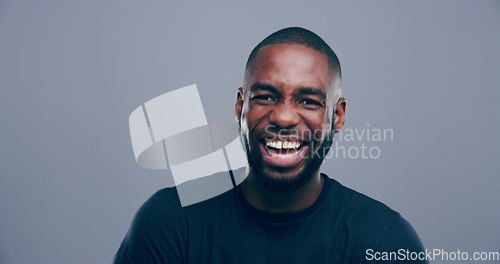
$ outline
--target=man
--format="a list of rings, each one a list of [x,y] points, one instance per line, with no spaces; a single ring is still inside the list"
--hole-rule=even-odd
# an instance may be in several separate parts
[[[377,263],[392,257],[392,262],[400,263],[405,252],[422,252],[422,246],[412,227],[400,215],[383,204],[354,191],[344,186],[320,172],[320,166],[330,148],[335,132],[340,130],[344,123],[346,100],[340,97],[341,66],[333,50],[319,36],[305,29],[295,27],[282,29],[270,35],[254,48],[247,61],[243,87],[238,89],[235,111],[240,127],[240,136],[247,154],[249,167],[246,179],[236,188],[211,199],[189,206],[181,207],[175,188],[166,188],[156,193],[141,207],[134,220],[131,228],[116,254],[115,263],[369,263],[373,261]],[[396,253],[401,253],[398,259],[394,259]]]

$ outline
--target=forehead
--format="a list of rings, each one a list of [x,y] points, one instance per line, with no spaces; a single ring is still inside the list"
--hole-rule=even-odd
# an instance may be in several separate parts
[[[327,56],[320,52],[311,48],[302,45],[292,44],[272,44],[264,46],[260,49],[247,73],[247,88],[256,82],[267,83],[282,89],[288,91],[304,87],[311,87],[326,91],[330,88],[334,74],[329,66]]]

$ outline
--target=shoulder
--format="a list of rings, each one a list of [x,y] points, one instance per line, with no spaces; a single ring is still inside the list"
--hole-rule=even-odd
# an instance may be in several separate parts
[[[351,246],[359,250],[359,252],[364,252],[368,249],[382,249],[387,250],[391,249],[408,248],[419,250],[423,248],[419,238],[415,231],[409,222],[399,213],[383,203],[347,187],[332,179],[337,195],[336,201],[340,203],[341,213],[341,227],[338,234],[351,242]]]
[[[175,187],[170,187],[162,189],[157,191],[146,200],[141,207],[137,213],[150,213],[154,212],[155,214],[170,213],[180,211],[181,207],[182,208],[178,197],[177,192]]]
[[[177,187],[168,187],[160,190],[153,194],[144,202],[135,215],[130,227],[115,256],[114,263],[183,263],[186,253],[187,248],[190,223],[199,228],[203,222],[210,218],[206,217],[217,211],[212,209],[219,207],[227,201],[228,192],[199,203],[183,207],[179,198]]]
[[[129,230],[121,244],[119,249],[115,256],[114,263],[156,263],[158,259],[164,261],[173,260],[173,263],[180,263],[184,253],[183,245],[186,243],[186,227],[180,204],[176,192],[175,188],[165,188],[155,193],[145,202],[144,202],[135,215]]]
[[[144,202],[135,215],[132,224],[130,231],[133,234],[144,236],[157,236],[154,234],[158,234],[158,230],[162,230],[172,232],[177,232],[183,229],[184,218],[181,205],[180,204],[175,187],[168,188],[165,188],[158,191],[152,195]]]
[[[169,207],[176,208],[181,208],[181,204],[177,193],[176,187],[168,187],[159,190],[150,197],[145,203],[145,204],[150,203],[153,205],[168,205]]]
[[[333,196],[336,202],[341,204],[342,215],[345,221],[350,221],[359,222],[358,224],[364,223],[371,226],[382,227],[396,221],[401,217],[399,213],[383,203],[368,196],[343,185],[334,179],[331,179],[333,187]]]

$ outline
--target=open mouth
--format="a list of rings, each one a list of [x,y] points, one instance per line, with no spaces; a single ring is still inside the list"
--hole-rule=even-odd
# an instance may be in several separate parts
[[[282,139],[264,139],[260,144],[261,150],[263,154],[263,158],[265,162],[272,166],[277,167],[293,167],[298,165],[302,160],[305,155],[308,146],[305,142],[300,140]]]

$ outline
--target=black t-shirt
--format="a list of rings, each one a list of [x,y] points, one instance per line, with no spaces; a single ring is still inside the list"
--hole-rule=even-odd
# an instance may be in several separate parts
[[[342,185],[334,179],[322,174],[325,179],[325,184],[319,197],[313,205],[298,212],[277,214],[262,212],[250,205],[243,195],[239,186],[218,196],[193,205],[181,207],[175,187],[160,190],[145,202],[136,214],[131,227],[115,256],[115,263],[187,263],[191,264],[210,263],[236,263],[240,264],[271,263],[402,263],[401,258],[409,257],[408,252],[423,252],[423,248],[416,233],[407,221],[398,213],[381,203]],[[385,259],[391,257],[393,261],[380,261],[385,255]],[[396,254],[401,254],[398,261],[393,260]]]

